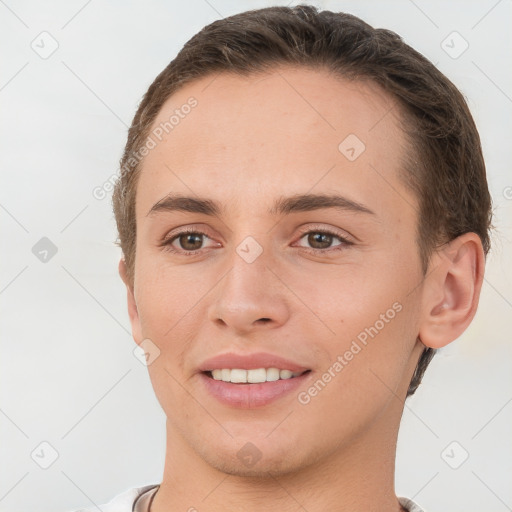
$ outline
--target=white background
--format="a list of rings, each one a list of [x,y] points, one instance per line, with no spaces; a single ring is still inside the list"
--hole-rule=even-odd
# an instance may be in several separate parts
[[[123,286],[116,272],[119,255],[110,199],[96,200],[91,192],[115,174],[132,117],[146,88],[192,35],[209,22],[248,9],[286,3],[265,1],[190,0],[186,2],[77,0],[44,2],[4,0],[0,2],[1,75],[0,158],[0,222],[3,243],[0,275],[1,337],[0,433],[0,511],[63,511],[103,504],[127,488],[161,482],[165,444],[165,418],[154,395],[145,367],[134,357]],[[392,29],[431,60],[465,93],[481,134],[495,208],[496,231],[477,317],[465,334],[435,357],[417,394],[406,402],[397,458],[397,494],[412,497],[429,511],[500,512],[512,509],[512,353],[509,331],[512,304],[511,249],[512,174],[510,170],[512,125],[511,0],[451,1],[372,1],[314,2],[319,7],[356,14],[375,26]],[[46,30],[60,45],[53,55],[44,60],[30,46]],[[455,60],[440,45],[455,30],[469,43],[469,48]],[[42,237],[48,237],[59,251],[45,264],[31,250]],[[52,451],[39,445],[46,440],[59,454],[49,469],[42,469],[30,456],[34,450],[48,458]],[[457,470],[448,466],[441,454],[452,441],[459,443],[447,449],[455,460],[467,450],[469,457]]]

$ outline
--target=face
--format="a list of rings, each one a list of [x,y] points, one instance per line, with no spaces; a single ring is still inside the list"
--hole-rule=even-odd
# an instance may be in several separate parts
[[[131,319],[135,341],[144,343],[152,361],[147,368],[158,399],[167,416],[168,437],[203,463],[231,474],[287,473],[341,456],[361,436],[370,435],[400,421],[395,393],[404,397],[419,354],[417,342],[422,274],[416,239],[416,199],[400,180],[399,171],[407,146],[398,124],[396,104],[374,84],[344,81],[322,71],[282,68],[270,73],[241,77],[228,74],[206,77],[185,86],[166,102],[154,124],[153,139],[162,138],[144,159],[136,196],[137,245]],[[161,127],[174,115],[172,129]]]

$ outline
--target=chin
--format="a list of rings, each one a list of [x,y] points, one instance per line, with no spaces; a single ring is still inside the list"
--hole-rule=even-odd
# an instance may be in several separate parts
[[[245,436],[244,440],[234,440],[226,446],[202,446],[198,454],[210,466],[226,474],[243,477],[264,478],[276,477],[298,472],[318,461],[321,457],[318,451],[312,449],[310,453],[297,452],[302,443],[288,442],[284,443],[282,438],[275,442],[269,442],[269,439],[261,438],[251,442]]]
[[[231,454],[222,460],[218,455],[210,457],[205,457],[206,462],[216,469],[226,474],[247,478],[267,479],[272,476],[278,476],[296,472],[302,469],[301,465],[289,460],[275,460],[272,458],[263,458],[250,467],[243,462],[237,459],[233,459]]]

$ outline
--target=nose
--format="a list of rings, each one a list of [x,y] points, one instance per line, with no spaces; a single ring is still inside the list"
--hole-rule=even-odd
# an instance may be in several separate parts
[[[277,276],[279,272],[262,253],[255,261],[249,263],[235,253],[231,260],[232,266],[217,288],[217,293],[208,311],[209,319],[223,329],[231,329],[238,335],[261,329],[269,329],[278,327],[285,324],[290,315],[290,297],[286,293],[286,288]]]

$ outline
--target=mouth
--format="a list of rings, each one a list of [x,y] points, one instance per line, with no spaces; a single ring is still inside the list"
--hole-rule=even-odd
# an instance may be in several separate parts
[[[203,362],[197,370],[204,389],[210,397],[216,398],[219,403],[230,408],[253,408],[265,406],[280,399],[288,398],[292,391],[305,384],[312,374],[312,369],[306,367],[297,362],[282,357],[276,354],[262,352],[247,354],[229,352],[219,354]]]
[[[311,369],[293,372],[288,369],[271,368],[242,369],[236,368],[218,369],[203,371],[199,374],[205,390],[209,396],[214,397],[222,406],[227,406],[231,409],[249,409],[262,408],[280,400],[289,399],[293,391],[298,391],[299,387],[305,387],[312,373]]]
[[[288,369],[283,369],[272,367],[268,368],[245,369],[233,368],[226,368],[209,370],[203,372],[206,376],[214,380],[227,383],[240,384],[260,384],[268,382],[274,382],[282,380],[287,380],[296,378],[310,372],[312,370],[296,371],[292,371]]]

